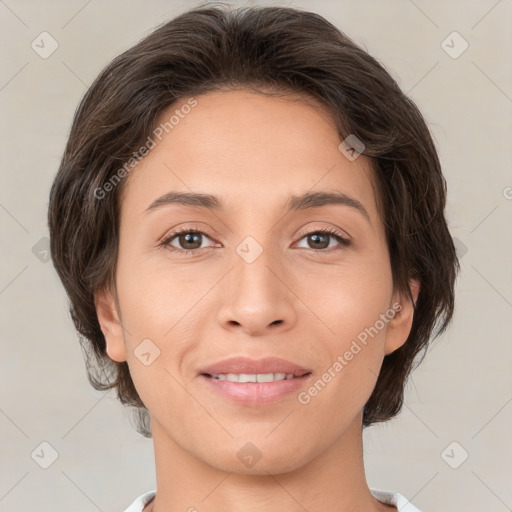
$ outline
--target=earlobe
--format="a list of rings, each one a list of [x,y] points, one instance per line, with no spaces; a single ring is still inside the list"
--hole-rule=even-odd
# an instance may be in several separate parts
[[[385,355],[392,353],[403,345],[406,341],[410,333],[412,326],[415,308],[420,289],[419,281],[413,278],[409,282],[414,305],[409,294],[401,295],[393,300],[392,304],[400,304],[394,317],[390,320],[387,328],[385,346]]]
[[[107,356],[114,361],[119,362],[126,361],[126,353],[122,326],[113,295],[110,290],[100,290],[94,294],[95,302],[95,306],[98,319],[102,332],[105,338]]]

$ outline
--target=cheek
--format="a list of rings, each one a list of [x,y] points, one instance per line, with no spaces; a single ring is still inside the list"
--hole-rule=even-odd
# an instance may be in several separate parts
[[[350,264],[335,266],[326,266],[307,272],[307,279],[301,278],[298,296],[304,297],[304,301],[317,319],[325,334],[343,345],[346,341],[355,337],[366,328],[370,328],[390,306],[393,289],[391,271],[384,258],[380,262],[375,260],[361,260],[355,264]]]
[[[390,268],[385,264],[375,261],[348,268],[339,268],[328,276],[319,274],[312,276],[302,293],[308,297],[308,306],[322,322],[317,322],[324,335],[318,338],[317,350],[321,346],[324,365],[317,388],[319,399],[315,399],[317,408],[330,403],[336,403],[341,411],[354,406],[358,411],[369,397],[376,381],[384,355],[384,344],[388,323],[395,313],[390,304],[392,296],[392,280]]]
[[[200,339],[197,335],[204,319],[210,318],[205,309],[207,302],[199,300],[217,281],[212,275],[205,276],[206,281],[202,279],[190,279],[190,273],[177,266],[173,269],[163,256],[159,258],[144,258],[126,251],[119,259],[117,269],[117,286],[125,330],[125,339],[127,360],[135,386],[141,398],[148,408],[162,400],[162,395],[171,395],[175,401],[181,394],[182,390],[173,377],[181,381],[182,363],[189,353],[196,349]],[[162,386],[155,386],[154,382],[160,382]]]
[[[361,410],[371,395],[376,383],[384,355],[384,345],[387,323],[380,318],[388,311],[388,294],[383,292],[381,287],[364,287],[360,279],[351,286],[329,289],[322,318],[333,332],[321,337],[319,342],[312,349],[321,352],[323,365],[315,379],[298,400],[306,422],[311,418],[326,418],[325,422],[310,421],[311,436],[327,439],[332,439],[345,429]]]
[[[179,328],[180,319],[188,318],[188,312],[192,310],[202,295],[201,290],[208,290],[208,283],[198,279],[191,279],[191,266],[187,269],[182,266],[174,266],[166,260],[164,254],[154,257],[146,257],[142,254],[138,255],[126,252],[123,257],[119,257],[117,274],[119,295],[122,300],[121,306],[124,315],[127,320],[127,328],[131,328],[140,335],[162,339],[172,335],[173,330]]]

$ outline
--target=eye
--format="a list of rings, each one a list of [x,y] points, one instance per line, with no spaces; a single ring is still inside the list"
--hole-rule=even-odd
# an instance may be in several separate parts
[[[159,245],[164,247],[173,252],[180,252],[186,254],[191,254],[205,247],[201,245],[205,238],[211,241],[211,239],[205,232],[194,228],[186,227],[177,230],[169,234]],[[340,247],[333,250],[338,250],[350,246],[351,242],[340,233],[333,229],[326,229],[322,230],[315,230],[303,235],[299,240],[307,239],[308,243],[313,244],[313,247],[305,247],[305,248],[318,251],[325,249],[332,249],[331,241],[335,240]]]
[[[180,252],[188,254],[190,253],[197,252],[198,249],[202,249],[201,245],[204,238],[210,239],[204,231],[188,228],[183,228],[175,231],[168,235],[160,244],[168,249],[172,252]],[[176,239],[177,247],[172,243]]]
[[[341,247],[338,247],[338,249],[342,249],[350,246],[351,242],[340,233],[333,229],[326,229],[324,230],[318,230],[312,231],[304,235],[301,239],[307,239],[307,243],[313,244],[313,247],[305,247],[314,250],[319,250],[332,248],[332,244],[331,246],[329,241],[336,240]]]

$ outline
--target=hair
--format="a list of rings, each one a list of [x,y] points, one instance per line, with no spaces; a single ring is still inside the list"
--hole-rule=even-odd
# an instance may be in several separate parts
[[[89,383],[97,390],[115,389],[122,404],[135,407],[137,432],[151,438],[149,414],[135,389],[127,363],[112,361],[106,353],[106,343],[96,313],[94,292],[114,288],[119,237],[121,194],[127,179],[120,180],[119,170],[147,140],[162,112],[180,99],[213,91],[241,88],[312,98],[324,105],[332,115],[342,140],[352,134],[365,144],[363,155],[370,157],[375,171],[378,208],[384,222],[394,288],[409,297],[414,307],[412,327],[406,343],[384,358],[375,387],[363,410],[363,427],[390,419],[398,414],[403,406],[405,384],[417,355],[448,327],[454,311],[454,284],[460,266],[444,215],[447,188],[433,141],[419,108],[400,89],[383,65],[320,15],[288,7],[246,7],[235,9],[210,4],[196,7],[163,24],[131,48],[114,58],[98,75],[77,108],[58,172],[51,188],[48,215],[52,261],[68,295],[70,312],[85,356]],[[421,287],[415,305],[408,280],[417,278]],[[118,182],[99,198],[98,192],[118,171]]]

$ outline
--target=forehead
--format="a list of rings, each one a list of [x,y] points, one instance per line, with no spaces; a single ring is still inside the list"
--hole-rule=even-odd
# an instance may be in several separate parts
[[[163,111],[158,120],[155,129],[160,129],[160,140],[154,137],[155,145],[130,174],[123,193],[122,209],[142,211],[157,197],[169,191],[207,193],[221,197],[225,208],[240,208],[241,204],[255,208],[272,208],[273,203],[282,206],[289,196],[317,190],[342,191],[358,199],[373,217],[377,216],[374,191],[374,173],[370,159],[362,156],[351,162],[338,148],[341,140],[330,112],[314,99],[296,96],[269,96],[246,90],[214,91],[194,97],[194,104],[187,96]]]

